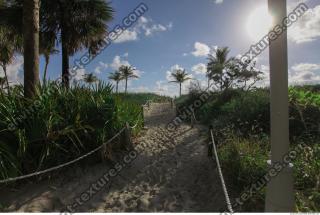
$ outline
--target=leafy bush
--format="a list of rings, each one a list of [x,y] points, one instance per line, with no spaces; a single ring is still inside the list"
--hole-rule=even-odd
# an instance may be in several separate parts
[[[245,91],[238,89],[232,89],[224,92],[210,92],[211,95],[209,101],[195,111],[197,118],[201,120],[204,124],[213,125],[216,133],[216,139],[219,144],[219,156],[222,164],[222,168],[228,185],[236,198],[251,185],[259,179],[267,170],[266,162],[269,154],[270,106],[269,89],[257,89],[249,91]],[[289,88],[290,132],[291,145],[294,146],[301,144],[308,145],[304,152],[300,153],[298,157],[294,162],[295,185],[296,195],[296,205],[297,211],[306,212],[315,212],[320,210],[320,140],[320,88],[318,84],[317,86],[298,86]],[[264,211],[265,192],[264,188],[246,202],[240,209],[242,211]],[[179,108],[187,107],[191,104],[200,96],[201,92],[193,90],[190,94],[178,99],[177,102]]]
[[[140,105],[133,103],[123,101],[112,94],[112,86],[101,82],[90,89],[80,86],[76,86],[69,90],[62,88],[54,83],[49,83],[45,88],[39,88],[37,96],[32,100],[26,100],[23,96],[22,87],[17,87],[8,95],[1,92],[0,97],[0,178],[12,177],[57,165],[75,158],[99,146],[113,136],[127,122],[132,125],[139,123],[135,130],[141,129],[142,119]]]

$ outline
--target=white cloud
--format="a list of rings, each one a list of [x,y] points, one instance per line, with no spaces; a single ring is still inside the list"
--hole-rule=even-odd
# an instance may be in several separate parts
[[[296,43],[304,43],[314,41],[320,38],[320,5],[319,4],[318,6],[308,9],[306,13],[301,17],[300,16],[299,20],[288,29],[288,35],[289,39]]]
[[[78,69],[75,76],[73,78],[77,81],[83,80],[85,73],[86,75],[86,70],[84,69]]]
[[[138,32],[134,30],[126,30],[113,42],[118,43],[122,43],[131,41],[135,41],[138,40]]]
[[[292,71],[289,76],[290,82],[296,84],[303,84],[319,82],[320,80],[320,64],[301,63],[299,64],[295,64],[292,68],[291,67]]]
[[[195,72],[195,74],[206,74],[207,70],[207,68],[205,64],[201,63],[198,64],[193,66],[191,69],[192,72]]]
[[[175,80],[172,76],[171,74],[176,70],[180,69],[183,70],[183,66],[182,68],[181,66],[177,64],[173,66],[166,72],[166,76],[167,84],[162,84],[162,87],[166,87],[162,90],[165,91],[165,89],[171,89],[169,90],[173,92],[166,92],[166,95],[172,96],[174,95],[178,95],[178,85],[174,83],[168,83]],[[190,84],[192,81],[193,80],[188,80],[182,84],[182,93],[184,94],[188,92]],[[192,79],[195,77],[191,74],[189,74],[188,78],[189,77]],[[161,83],[163,83],[162,81]]]
[[[99,64],[95,69],[95,73],[97,74],[101,74],[102,72],[103,71],[109,67],[108,64],[105,63],[101,61],[100,60]]]
[[[320,64],[312,64],[306,63],[302,63],[300,64],[295,64],[292,68],[294,71],[299,72],[305,71],[318,70],[320,69]]]
[[[24,75],[22,74],[24,61],[22,56],[17,56],[13,62],[13,63],[7,66],[7,70],[8,80],[10,85],[20,84],[23,83],[22,76]],[[0,76],[3,77],[4,77],[4,72],[2,68],[0,66]],[[20,73],[21,75],[20,77]]]
[[[167,31],[167,28],[164,26],[160,24],[156,24],[158,25],[153,25],[149,28],[145,28],[145,36],[152,36],[154,33],[159,32]]]
[[[184,68],[177,64],[173,66],[166,72],[166,80],[169,81],[167,82],[174,81],[174,79],[171,74],[173,74],[171,73],[177,70],[183,70]]]
[[[172,21],[169,24],[165,25],[157,23],[155,23],[152,19],[141,16],[136,25],[130,29],[128,29],[121,34],[115,41],[115,43],[121,43],[138,40],[140,35],[143,34],[148,37],[160,32],[164,32],[172,29],[173,25]]]
[[[292,84],[302,84],[319,83],[320,81],[320,64],[300,63],[301,64],[297,64],[293,65],[289,71],[289,83]],[[269,66],[263,65],[261,65],[261,69],[260,70],[263,74],[262,73],[263,80],[258,83],[259,86],[269,86],[270,84],[270,70]]]
[[[127,58],[129,55],[128,51],[127,53],[126,53],[122,56]]]
[[[203,43],[197,42],[194,45],[195,51],[192,52],[193,55],[197,57],[201,57],[206,56],[210,53],[210,47],[207,45]]]
[[[223,3],[224,0],[215,0],[216,5],[217,4],[219,4]]]
[[[121,59],[122,58],[118,55],[116,56],[115,56],[111,64],[110,63],[110,68],[114,69],[112,70],[118,70],[122,65],[129,66],[135,67],[133,66],[129,63],[129,61]],[[144,72],[137,69],[134,72],[134,74],[140,77],[143,73]]]

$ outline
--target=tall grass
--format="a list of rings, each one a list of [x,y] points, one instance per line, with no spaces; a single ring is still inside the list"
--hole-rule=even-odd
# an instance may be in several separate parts
[[[127,101],[133,102],[142,105],[146,104],[146,102],[150,100],[154,102],[160,102],[158,103],[164,102],[168,102],[172,99],[170,97],[158,95],[153,93],[132,93],[126,94],[123,93],[119,94],[119,97]]]
[[[102,83],[97,84],[89,88],[77,85],[67,90],[54,83],[49,83],[43,88],[39,88],[36,98],[32,100],[28,100],[23,97],[22,87],[20,86],[14,88],[9,95],[5,93],[0,93],[0,178],[2,179],[28,173],[57,165],[75,158],[99,146],[113,136],[127,122],[131,125],[138,123],[136,130],[140,129],[142,124],[141,108],[138,104],[124,101],[120,98],[112,94],[112,86],[108,84]]]

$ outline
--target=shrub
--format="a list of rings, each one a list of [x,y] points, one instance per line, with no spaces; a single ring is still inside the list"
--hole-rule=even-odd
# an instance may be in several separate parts
[[[0,96],[0,178],[6,178],[28,173],[60,164],[75,158],[99,146],[113,136],[127,121],[131,126],[137,122],[141,124],[141,110],[140,105],[128,102],[123,102],[120,98],[116,98],[112,93],[112,86],[108,84],[100,83],[90,89],[80,86],[75,86],[69,90],[67,90],[54,83],[50,83],[44,88],[39,88],[37,96],[32,100],[25,100],[20,86],[16,88],[8,95],[1,92]],[[11,130],[9,125],[15,125]],[[136,130],[140,129],[142,125],[139,125]]]

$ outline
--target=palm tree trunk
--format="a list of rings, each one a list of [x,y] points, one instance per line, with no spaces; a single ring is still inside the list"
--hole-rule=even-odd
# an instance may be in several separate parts
[[[62,28],[61,32],[62,44],[62,81],[63,85],[65,88],[69,88],[69,81],[70,83],[69,76],[69,56],[66,38],[66,34],[65,29]]]
[[[180,98],[182,94],[182,83],[180,83]]]
[[[126,77],[125,90],[125,94],[127,94],[127,81],[128,79]]]
[[[45,56],[45,66],[43,78],[43,84],[44,86],[47,80],[46,77],[47,76],[47,72],[49,61],[49,56]]]
[[[24,94],[26,98],[31,98],[35,95],[36,91],[36,86],[39,82],[39,0],[23,0],[23,24],[24,46]]]
[[[116,92],[118,95],[118,88],[119,82],[117,80],[116,85]]]
[[[9,83],[7,73],[7,68],[5,64],[3,65],[3,69],[5,77],[7,87],[8,91],[8,94],[10,89],[9,88]]]
[[[210,87],[210,78],[208,78],[208,91]]]

